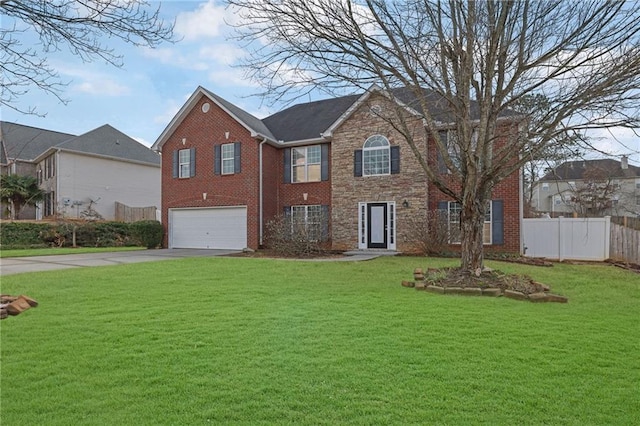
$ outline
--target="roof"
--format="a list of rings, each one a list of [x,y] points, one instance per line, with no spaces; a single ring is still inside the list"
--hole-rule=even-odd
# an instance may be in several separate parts
[[[596,169],[603,170],[609,178],[629,178],[640,177],[640,167],[629,164],[627,169],[622,169],[620,161],[609,159],[597,159],[595,160],[587,160],[571,161],[563,163],[559,166],[547,173],[540,181],[582,180],[584,175],[585,171]]]
[[[59,150],[77,152],[131,161],[160,165],[161,161],[160,156],[145,146],[120,131],[109,125],[104,125],[81,135],[75,137],[57,145],[53,148]]]
[[[9,159],[16,159],[26,161],[32,161],[48,149],[69,139],[75,137],[75,135],[22,125],[8,122],[0,121],[0,139],[3,145],[2,154],[2,163],[7,163],[7,158],[5,158],[5,149],[6,155]]]
[[[7,122],[0,122],[1,139],[3,147],[0,151],[3,163],[7,163],[7,158],[33,162],[37,161],[45,154],[54,150],[58,149],[145,163],[160,165],[161,158],[148,148],[130,137],[109,125],[104,125],[79,136]]]
[[[366,100],[371,93],[378,92],[385,94],[384,90],[374,85],[363,93],[349,95],[306,103],[297,104],[276,113],[261,120],[204,88],[198,87],[154,143],[152,149],[159,151],[169,137],[195,105],[202,95],[206,96],[224,110],[234,119],[248,130],[253,137],[265,138],[273,144],[288,143],[294,143],[325,138],[351,114],[357,106]],[[450,112],[445,99],[434,92],[427,89],[421,89],[426,98],[430,113],[435,121],[442,123],[451,123],[455,120]],[[391,92],[391,96],[414,114],[424,114],[415,92],[409,88],[398,88]],[[472,102],[471,113],[472,118],[478,118],[477,104]],[[514,116],[513,111],[506,111],[499,116],[503,117]]]
[[[295,105],[263,119],[264,124],[270,129],[277,141],[298,141],[318,138],[346,111],[356,102],[361,95],[352,95]]]

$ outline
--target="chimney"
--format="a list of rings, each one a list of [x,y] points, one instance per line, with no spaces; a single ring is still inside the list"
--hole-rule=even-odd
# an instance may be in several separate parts
[[[628,157],[625,155],[624,154],[621,158],[621,169],[626,170],[628,169]]]

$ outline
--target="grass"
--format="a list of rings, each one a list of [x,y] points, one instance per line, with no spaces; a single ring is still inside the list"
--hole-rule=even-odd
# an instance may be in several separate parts
[[[41,306],[2,321],[1,419],[3,424],[82,425],[137,424],[453,424],[640,424],[640,275],[604,265],[559,265],[546,269],[490,261],[487,265],[508,272],[527,273],[570,299],[569,304],[534,304],[505,299],[435,295],[400,287],[401,280],[410,278],[415,267],[451,267],[455,260],[396,257],[364,262],[311,262],[234,258],[202,258],[6,276],[2,281],[2,293],[31,295]]]
[[[60,248],[42,248],[20,249],[4,249],[0,250],[0,258],[20,257],[37,256],[59,255],[72,254],[94,253],[105,252],[143,250],[145,247],[78,247],[76,248],[66,247]]]

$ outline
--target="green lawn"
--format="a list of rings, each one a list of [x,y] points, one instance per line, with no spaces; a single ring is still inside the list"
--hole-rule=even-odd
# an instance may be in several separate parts
[[[108,252],[125,251],[142,250],[146,248],[142,247],[78,247],[76,248],[66,247],[60,248],[45,248],[23,249],[6,249],[0,250],[0,258],[19,257],[56,255],[75,254],[91,253]]]
[[[400,286],[401,279],[410,279],[414,268],[453,265],[455,260],[396,257],[364,262],[314,262],[237,258],[203,258],[15,275],[2,278],[2,293],[31,295],[41,306],[2,321],[1,424],[50,425],[267,424],[406,424],[569,425],[640,424],[640,275],[610,266],[557,265],[548,269],[488,261],[489,266],[509,272],[525,272],[569,298],[569,304],[535,304],[505,299],[434,295]]]

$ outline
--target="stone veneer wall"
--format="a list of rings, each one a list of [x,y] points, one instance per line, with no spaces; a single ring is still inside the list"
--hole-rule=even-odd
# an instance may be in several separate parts
[[[385,98],[378,96],[372,98],[357,110],[334,132],[332,143],[331,193],[332,243],[335,250],[358,249],[358,202],[396,202],[396,248],[400,251],[413,251],[411,223],[424,218],[427,205],[427,179],[420,165],[403,137],[389,126],[382,118],[371,112],[371,105],[379,105],[383,108],[381,113],[390,112],[390,108]],[[391,175],[354,177],[354,151],[362,148],[366,138],[379,133],[388,138],[391,145],[400,145],[400,173]],[[416,131],[421,149],[426,153],[426,140],[423,129],[418,125]],[[404,200],[409,201],[410,207],[406,208],[402,206]]]

